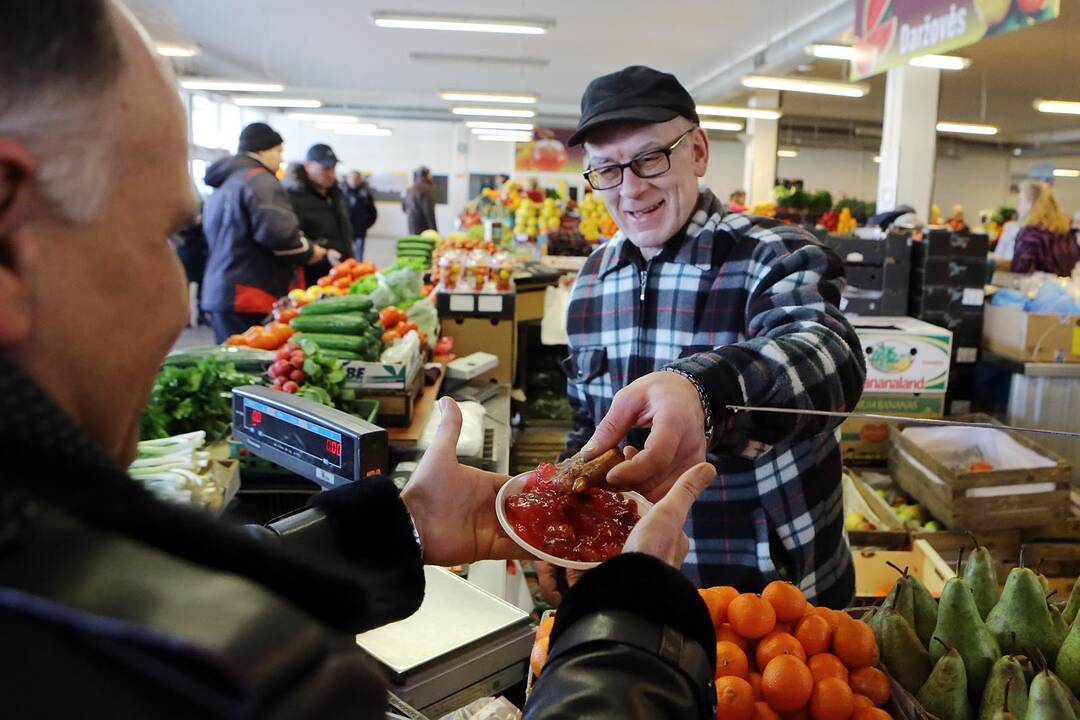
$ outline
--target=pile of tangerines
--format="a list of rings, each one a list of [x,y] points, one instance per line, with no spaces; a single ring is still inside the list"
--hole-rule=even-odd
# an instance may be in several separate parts
[[[890,700],[890,679],[878,668],[879,652],[871,627],[842,612],[811,605],[795,585],[779,581],[768,584],[761,594],[741,593],[729,585],[698,590],[709,609],[717,637],[716,691],[718,720],[892,720],[892,715],[880,708]]]

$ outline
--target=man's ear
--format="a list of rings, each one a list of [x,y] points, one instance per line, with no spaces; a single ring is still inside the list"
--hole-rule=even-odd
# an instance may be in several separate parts
[[[698,178],[704,177],[707,171],[709,155],[709,146],[708,135],[704,129],[698,128],[693,135],[692,153],[695,173]]]
[[[29,234],[21,230],[30,218],[35,193],[33,175],[35,164],[31,155],[22,145],[8,138],[0,137],[0,348],[10,347],[26,337],[31,326],[28,274],[32,251]]]

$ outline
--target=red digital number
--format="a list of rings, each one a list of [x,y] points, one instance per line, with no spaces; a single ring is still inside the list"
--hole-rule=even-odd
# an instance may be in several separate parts
[[[326,442],[326,448],[327,452],[335,456],[340,457],[341,453],[341,443],[333,440],[327,439]]]
[[[263,417],[261,411],[257,410],[253,410],[251,414],[251,424],[254,426],[261,424]]]

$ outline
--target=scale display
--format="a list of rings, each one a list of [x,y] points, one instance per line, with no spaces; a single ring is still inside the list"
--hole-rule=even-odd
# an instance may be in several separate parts
[[[244,386],[233,390],[233,434],[246,450],[327,488],[333,487],[385,472],[387,464],[387,434],[384,429],[341,411],[292,395],[260,386]]]

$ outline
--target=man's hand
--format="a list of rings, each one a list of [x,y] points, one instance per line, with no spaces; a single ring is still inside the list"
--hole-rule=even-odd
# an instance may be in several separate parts
[[[312,253],[307,262],[308,265],[313,265],[323,260],[327,256],[327,251],[325,247],[312,243]]]
[[[456,448],[462,422],[461,410],[451,398],[441,400],[442,417],[433,441],[426,451],[401,496],[419,532],[426,564],[446,566],[471,562],[483,559],[524,559],[531,556],[507,536],[499,524],[495,511],[495,498],[500,487],[507,481],[508,477],[459,464],[456,455]]]
[[[337,265],[341,263],[343,258],[342,254],[340,251],[333,249],[328,249],[326,252],[326,256],[331,265]]]
[[[652,555],[676,568],[680,567],[689,549],[688,539],[683,531],[690,508],[716,476],[716,470],[711,464],[703,462],[694,466],[679,477],[669,491],[644,515],[631,532],[623,548],[623,552],[639,552]]]
[[[597,425],[593,435],[583,448],[586,458],[592,458],[617,445],[633,427],[650,427],[651,431],[641,452],[632,459],[617,466],[608,474],[608,483],[618,490],[637,490],[652,501],[660,500],[680,475],[705,460],[706,446],[704,427],[704,412],[697,390],[689,380],[674,372],[658,371],[641,377],[616,393],[609,411]]]

